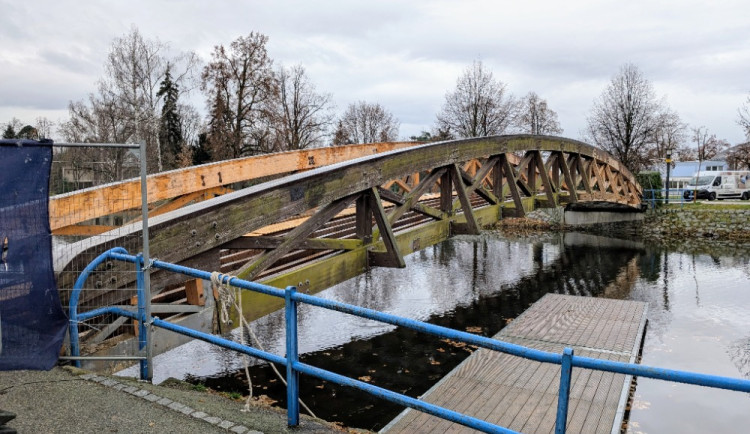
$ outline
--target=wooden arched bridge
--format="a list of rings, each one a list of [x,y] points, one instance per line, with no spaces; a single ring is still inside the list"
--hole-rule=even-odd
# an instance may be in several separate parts
[[[511,135],[422,144],[406,143],[373,144],[292,152],[210,164],[150,176],[148,185],[151,256],[164,261],[229,273],[277,286],[298,285],[302,291],[315,292],[357,275],[372,266],[404,267],[403,256],[441,241],[454,234],[472,234],[506,216],[520,216],[537,207],[551,207],[572,203],[602,203],[621,208],[640,209],[641,189],[632,174],[607,152],[575,140],[547,136]],[[59,287],[70,288],[78,273],[94,257],[110,247],[121,246],[134,253],[141,250],[141,223],[136,221],[118,228],[90,224],[95,219],[139,207],[140,187],[136,180],[55,197],[51,201],[51,226],[58,235],[97,235],[66,246],[55,256]],[[102,289],[112,287],[113,291],[98,291],[84,296],[81,303],[95,305],[129,303],[128,292],[113,290],[131,284],[135,274],[124,272],[128,264],[113,264],[94,278]],[[157,303],[164,294],[182,292],[187,284],[178,276],[156,272],[152,276],[152,293]],[[257,316],[272,310],[275,302],[258,302],[253,294],[243,301],[248,316]],[[268,180],[242,189],[238,187],[261,180]]]

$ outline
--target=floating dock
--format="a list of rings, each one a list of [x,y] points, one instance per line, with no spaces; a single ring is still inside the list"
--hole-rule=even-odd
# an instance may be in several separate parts
[[[524,433],[554,433],[560,374],[560,365],[542,363],[480,348],[421,397],[425,401]],[[636,361],[645,329],[647,304],[643,302],[551,294],[547,294],[493,338],[549,352],[561,353],[565,347],[573,347],[575,355],[632,363]],[[620,433],[632,377],[627,375],[573,368],[567,427],[567,431],[573,433]],[[472,429],[408,408],[381,431],[389,433],[443,433],[476,432]]]

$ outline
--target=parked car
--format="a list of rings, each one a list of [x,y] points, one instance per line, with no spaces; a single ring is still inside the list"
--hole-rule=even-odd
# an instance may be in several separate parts
[[[683,194],[684,199],[692,201],[694,193],[697,199],[707,199],[709,200],[738,198],[744,200],[750,199],[750,171],[722,171],[718,172],[700,172],[685,186],[685,190]]]

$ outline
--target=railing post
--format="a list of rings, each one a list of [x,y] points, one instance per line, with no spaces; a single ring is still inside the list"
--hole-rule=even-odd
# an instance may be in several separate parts
[[[144,259],[142,254],[138,254],[136,257],[137,296],[138,337],[138,347],[141,354],[148,344],[147,325],[148,318],[146,318],[145,299],[145,282]],[[140,380],[149,381],[149,358],[139,361],[140,369]]]
[[[555,434],[564,434],[566,431],[566,427],[571,380],[572,368],[572,357],[574,352],[572,348],[566,347],[563,352],[562,356],[561,371],[560,385],[558,397],[558,404]]]
[[[286,356],[287,362],[286,366],[288,421],[288,426],[297,426],[299,423],[299,374],[294,368],[294,364],[298,362],[297,307],[297,302],[293,298],[297,288],[293,286],[288,286],[285,291],[285,309],[286,331]]]

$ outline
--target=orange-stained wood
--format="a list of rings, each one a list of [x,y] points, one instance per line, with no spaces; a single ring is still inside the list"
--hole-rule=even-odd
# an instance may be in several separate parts
[[[98,225],[70,225],[53,229],[52,234],[60,236],[95,236],[107,232],[116,228],[116,226]]]
[[[218,162],[151,175],[147,181],[149,203],[173,198],[233,183],[275,175],[311,169],[374,154],[417,145],[415,142],[391,142],[360,145],[354,145],[285,152]],[[50,199],[50,224],[52,230],[61,228],[106,215],[140,207],[140,182],[137,178],[101,187],[95,187],[71,193],[55,196]]]

